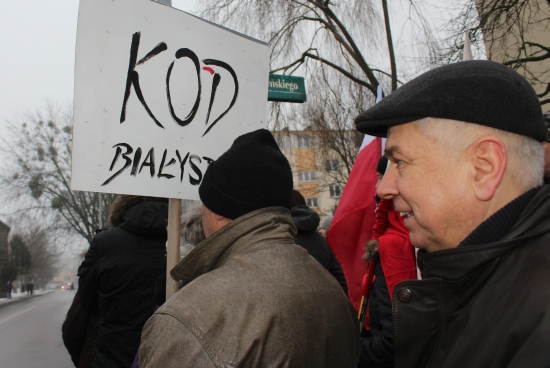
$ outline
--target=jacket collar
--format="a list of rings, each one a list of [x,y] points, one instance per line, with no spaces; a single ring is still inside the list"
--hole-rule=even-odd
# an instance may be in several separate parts
[[[223,265],[232,255],[257,242],[269,242],[274,241],[280,244],[284,243],[293,244],[295,235],[297,231],[292,219],[290,211],[283,207],[268,207],[251,212],[234,220],[203,241],[174,267],[170,272],[173,279],[178,280],[190,281]]]
[[[518,220],[520,215],[541,188],[542,187],[536,187],[526,192],[510,202],[502,208],[493,214],[480,225],[457,246],[474,246],[480,244],[485,244],[500,241],[505,235],[509,233]]]
[[[550,185],[543,185],[522,212],[510,231],[499,241],[491,243],[466,247],[461,247],[429,253],[418,251],[418,264],[425,279],[434,277],[452,280],[457,280],[467,275],[477,268],[495,259],[503,256],[517,246],[522,244],[529,238],[550,232]]]

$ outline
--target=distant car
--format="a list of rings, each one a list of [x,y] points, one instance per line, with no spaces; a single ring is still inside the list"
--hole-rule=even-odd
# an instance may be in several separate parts
[[[58,282],[50,282],[48,283],[47,283],[45,288],[48,290],[60,290],[58,289],[64,290],[63,287],[65,284],[66,283]]]

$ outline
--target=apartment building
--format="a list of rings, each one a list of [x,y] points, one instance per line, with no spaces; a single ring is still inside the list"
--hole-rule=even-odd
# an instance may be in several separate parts
[[[343,188],[341,176],[342,165],[336,154],[320,149],[318,133],[314,131],[294,131],[287,130],[273,133],[282,151],[289,161],[293,172],[294,189],[298,190],[304,197],[308,206],[314,209],[321,217],[333,215],[338,204]]]

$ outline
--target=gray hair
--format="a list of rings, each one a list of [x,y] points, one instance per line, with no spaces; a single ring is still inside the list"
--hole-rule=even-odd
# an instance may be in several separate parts
[[[194,249],[201,241],[205,239],[205,236],[202,224],[201,211],[201,204],[195,205],[186,212],[183,213],[181,218],[180,235],[180,258],[184,257]]]
[[[501,130],[472,123],[444,119],[424,118],[413,123],[423,134],[441,146],[445,147],[445,151],[452,157],[456,157],[463,152],[476,140],[488,134],[493,135],[501,140],[506,147],[508,163],[506,171],[514,183],[526,191],[532,188],[542,185],[544,170],[544,149],[541,143],[532,138]]]

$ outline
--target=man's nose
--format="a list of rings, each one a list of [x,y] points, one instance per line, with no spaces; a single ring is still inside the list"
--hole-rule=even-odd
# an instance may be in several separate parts
[[[395,163],[391,163],[387,168],[385,173],[381,180],[380,180],[376,189],[376,194],[381,198],[387,199],[391,199],[399,194],[397,187],[397,173],[398,175],[397,166]]]

